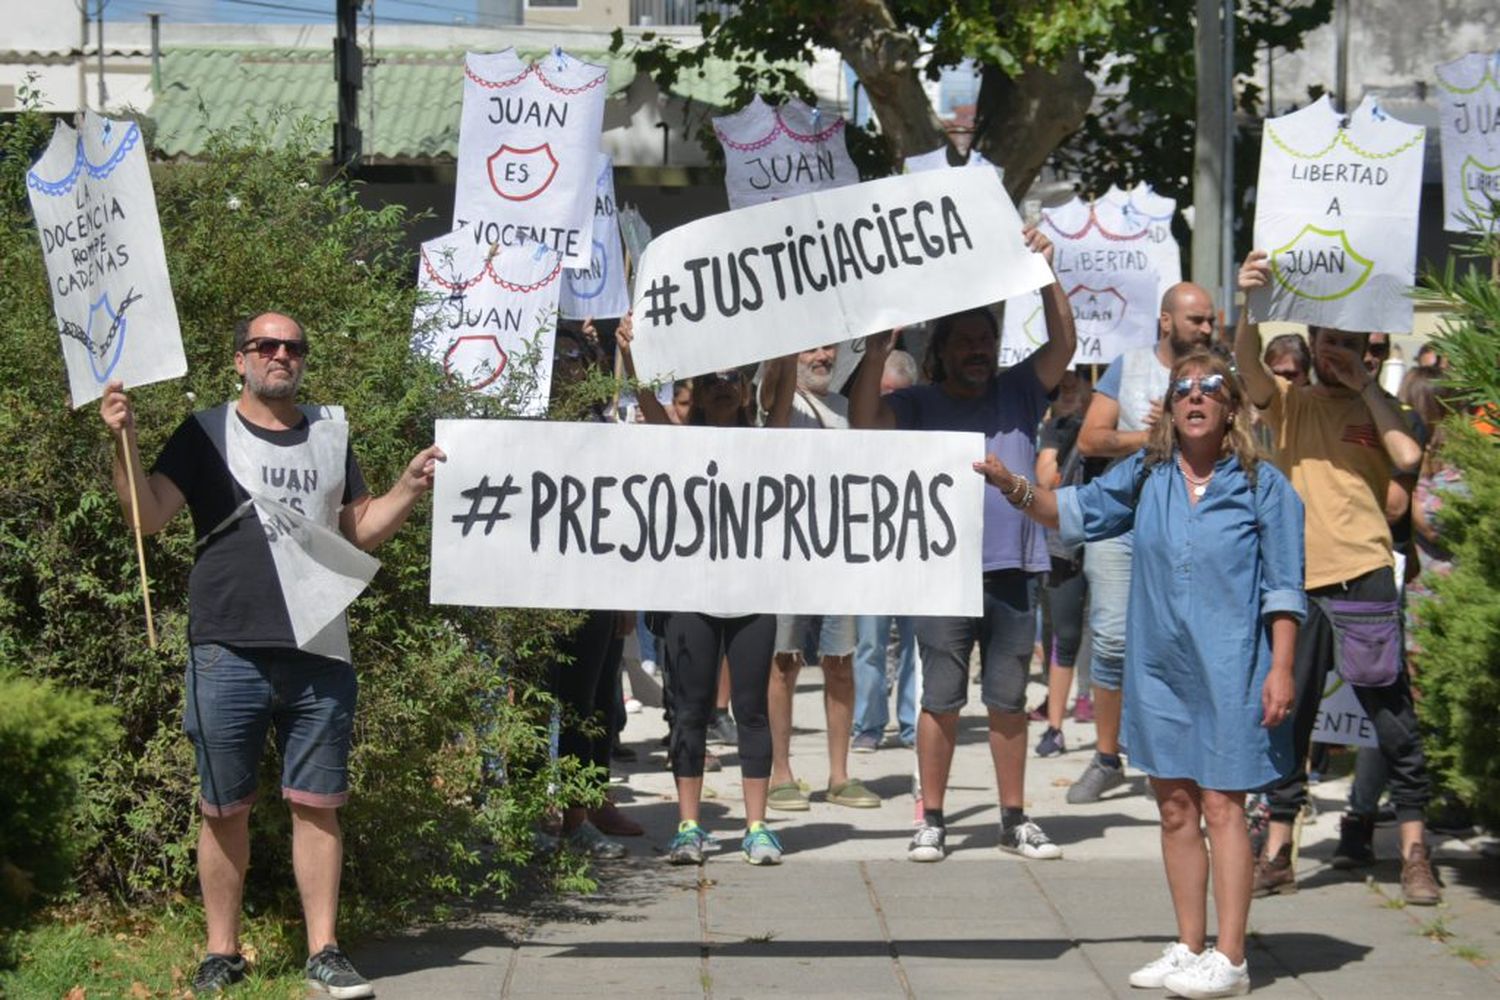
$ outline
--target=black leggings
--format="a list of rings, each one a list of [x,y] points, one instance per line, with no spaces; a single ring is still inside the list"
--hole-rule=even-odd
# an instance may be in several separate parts
[[[722,657],[728,656],[733,712],[738,728],[741,778],[768,778],[771,770],[771,738],[769,726],[767,696],[777,618],[770,613],[728,618],[692,613],[676,612],[668,614],[662,638],[674,708],[669,755],[675,777],[693,778],[703,776],[707,725],[714,712]]]
[[[1079,563],[1053,557],[1051,570],[1047,577],[1045,593],[1050,603],[1052,633],[1056,643],[1056,664],[1062,667],[1074,667],[1082,644],[1085,606],[1087,597],[1087,579]],[[1087,680],[1080,682],[1079,691],[1087,691]]]
[[[551,688],[563,708],[557,749],[560,757],[573,757],[583,762],[595,764],[609,772],[616,680],[606,668],[615,630],[615,613],[611,611],[590,611],[581,625],[559,643],[559,660],[552,665]],[[596,735],[589,735],[584,729],[595,729]]]

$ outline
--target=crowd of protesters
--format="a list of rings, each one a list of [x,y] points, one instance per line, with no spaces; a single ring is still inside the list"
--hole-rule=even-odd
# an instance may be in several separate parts
[[[1047,341],[1019,364],[1000,369],[997,315],[976,308],[864,340],[851,376],[835,386],[839,345],[821,346],[756,366],[709,373],[592,410],[591,419],[722,428],[965,430],[983,434],[988,458],[959,474],[983,476],[983,613],[978,617],[710,615],[667,609],[588,610],[561,644],[549,683],[561,707],[556,753],[587,763],[604,784],[613,760],[633,757],[618,738],[630,707],[621,680],[624,643],[635,630],[643,672],[661,677],[680,822],[664,853],[669,864],[700,865],[719,845],[700,817],[705,771],[721,768],[710,742],[737,748],[745,811],[741,855],[753,865],[778,865],[795,846],[795,823],[773,831],[769,814],[880,806],[880,796],[849,771],[850,754],[914,748],[919,797],[907,858],[932,864],[947,857],[944,799],[971,684],[984,704],[1003,850],[1040,862],[1065,851],[1024,808],[1027,757],[1068,753],[1064,725],[1073,686],[1072,720],[1095,725],[1093,750],[1065,797],[1072,806],[1127,793],[1126,766],[1145,772],[1160,813],[1162,850],[1179,938],[1130,976],[1131,985],[1210,997],[1249,991],[1244,942],[1251,897],[1296,891],[1292,824],[1306,805],[1309,774],[1321,770],[1312,739],[1328,671],[1350,682],[1378,743],[1360,752],[1333,866],[1350,869],[1374,863],[1373,834],[1386,794],[1400,833],[1402,898],[1412,905],[1442,900],[1428,851],[1426,813],[1433,794],[1423,750],[1409,634],[1430,577],[1451,571],[1441,510],[1464,476],[1445,453],[1443,423],[1457,408],[1438,355],[1426,347],[1394,396],[1379,383],[1392,343],[1386,333],[1317,328],[1263,340],[1244,314],[1227,338],[1209,292],[1185,281],[1165,290],[1156,344],[1126,352],[1100,371],[1069,370],[1076,342],[1068,296],[1056,281],[1042,292]],[[432,478],[437,448],[419,452],[389,495],[370,498],[338,413],[294,404],[309,343],[295,320],[269,312],[244,323],[235,340],[243,399],[187,421],[148,473],[135,453],[130,403],[118,383],[108,387],[100,411],[122,442],[115,483],[128,510],[133,477],[148,532],[189,506],[205,553],[193,570],[191,695],[225,683],[231,666],[260,687],[202,696],[187,722],[198,753],[205,821],[200,853],[211,940],[194,986],[210,992],[244,976],[236,945],[254,761],[271,724],[288,752],[284,794],[293,804],[295,849],[322,862],[296,869],[309,917],[309,978],[337,996],[369,995],[335,939],[341,842],[335,812],[344,799],[354,689],[340,617],[323,663],[338,681],[292,712],[276,688],[299,649],[290,635],[231,657],[264,622],[246,620],[233,595],[253,586],[266,593],[278,571],[256,554],[253,572],[214,570],[256,537],[244,463],[296,456],[336,485],[308,525],[369,549],[394,534]],[[562,324],[556,333],[552,391],[567,392],[597,366],[633,376],[631,317],[614,324]],[[559,802],[554,837],[599,859],[620,858],[644,828],[606,796],[601,805]],[[791,752],[793,694],[802,669],[815,663],[822,683],[829,782],[819,791],[797,779]],[[244,742],[225,743],[206,714],[236,707],[248,722]],[[1267,284],[1266,254],[1252,252],[1238,274],[1243,293]],[[1247,798],[1269,815],[1263,847],[1248,836]],[[1036,666],[1048,694],[1028,713],[1024,697]],[[278,599],[276,627],[286,631],[295,594]],[[1027,245],[1051,260],[1051,244],[1029,227]],[[1218,932],[1209,944],[1206,898],[1213,892]],[[1027,721],[1044,724],[1033,748]]]
[[[1392,346],[1386,333],[1321,329],[1263,338],[1243,316],[1234,331],[1221,330],[1210,293],[1186,281],[1167,290],[1161,305],[1158,341],[1101,366],[1069,370],[1075,335],[1060,285],[1045,291],[1048,342],[1017,366],[998,368],[999,324],[991,310],[975,309],[865,340],[860,362],[842,386],[832,384],[839,345],[824,345],[752,370],[710,374],[677,386],[680,405],[668,408],[643,389],[636,420],[737,426],[977,430],[985,435],[984,612],[980,618],[741,616],[706,628],[701,643],[688,643],[669,615],[642,615],[642,664],[662,674],[683,823],[666,854],[671,863],[700,863],[715,841],[698,823],[697,804],[707,738],[739,743],[746,807],[743,855],[754,864],[780,863],[783,835],[795,851],[795,823],[772,834],[766,815],[827,806],[872,809],[880,798],[848,770],[849,755],[899,746],[916,750],[919,798],[908,859],[940,862],[946,855],[943,803],[961,709],[973,682],[986,709],[1003,849],[1035,861],[1062,857],[1063,850],[1023,808],[1026,757],[1066,754],[1065,718],[1095,725],[1093,750],[1065,797],[1074,805],[1127,794],[1126,767],[1145,772],[1161,814],[1164,859],[1180,937],[1130,977],[1132,985],[1214,997],[1248,990],[1243,943],[1251,897],[1296,891],[1291,828],[1327,748],[1311,743],[1325,677],[1334,668],[1352,682],[1379,742],[1360,751],[1333,865],[1349,869],[1374,863],[1373,832],[1382,809],[1400,824],[1402,899],[1415,906],[1440,902],[1423,819],[1431,794],[1413,691],[1409,637],[1416,596],[1429,593],[1423,574],[1449,571],[1440,518],[1445,493],[1462,488],[1462,472],[1443,459],[1441,425],[1457,406],[1429,344],[1392,396],[1379,381]],[[791,695],[802,666],[820,666],[830,782],[820,794],[796,778],[790,753]],[[1240,270],[1240,292],[1265,283],[1265,254],[1253,253]],[[1247,799],[1270,814],[1264,843],[1247,835]],[[1028,713],[1022,697],[1037,667],[1047,696]],[[730,632],[754,632],[754,653],[731,652]],[[709,419],[699,399],[722,394],[724,414]],[[1206,897],[1213,891],[1218,932],[1208,943]],[[616,340],[629,372],[630,318]],[[734,716],[712,710],[715,685]],[[734,680],[736,656],[756,690]],[[1029,747],[1027,717],[1045,725]]]

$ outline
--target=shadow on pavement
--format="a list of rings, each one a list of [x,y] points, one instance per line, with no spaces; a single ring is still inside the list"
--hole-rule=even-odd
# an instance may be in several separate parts
[[[1278,979],[1320,973],[1333,972],[1360,961],[1373,950],[1371,946],[1324,934],[1301,932],[1251,933],[1247,943],[1247,956],[1250,960],[1253,987],[1258,989]],[[1262,955],[1270,961],[1260,961]]]

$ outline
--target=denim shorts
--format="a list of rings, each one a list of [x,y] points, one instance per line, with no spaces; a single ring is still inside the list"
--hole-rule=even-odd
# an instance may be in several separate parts
[[[1018,570],[998,570],[984,573],[983,617],[975,618],[934,616],[916,618],[923,684],[920,707],[935,714],[957,713],[967,701],[969,656],[976,640],[979,644],[981,664],[980,695],[985,707],[1007,713],[1024,711],[1026,684],[1036,636],[1036,612],[1039,589],[1039,574]]]
[[[841,615],[778,615],[774,650],[778,654],[802,653],[803,663],[815,663],[822,657],[837,657],[852,656],[856,646],[855,620],[853,616]]]
[[[235,647],[209,643],[191,646],[186,676],[184,729],[194,745],[203,813],[222,817],[247,809],[256,798],[259,766],[268,732],[273,726],[282,760],[282,796],[292,802],[320,808],[340,807],[348,800],[348,766],[357,689],[355,672],[349,663],[292,649]]]

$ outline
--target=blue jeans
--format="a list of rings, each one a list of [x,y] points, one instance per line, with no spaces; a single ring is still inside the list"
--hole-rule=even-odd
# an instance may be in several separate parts
[[[1090,607],[1089,622],[1092,635],[1091,677],[1092,685],[1117,692],[1122,688],[1133,547],[1133,538],[1128,534],[1120,537],[1087,543],[1084,566],[1088,584]]]
[[[896,672],[897,718],[901,742],[908,744],[914,743],[916,710],[915,687],[916,648],[915,621],[911,616],[874,615],[856,617],[857,642],[854,661],[855,696],[853,730],[854,736],[873,734],[878,738],[889,721],[889,700],[887,686],[887,646],[893,620],[899,636],[899,655]]]
[[[322,808],[340,807],[348,800],[348,765],[357,692],[356,674],[349,663],[292,649],[235,647],[209,643],[192,646],[186,676],[184,729],[194,745],[203,813],[223,817],[249,808],[256,796],[259,766],[268,733],[273,730],[282,759],[282,796],[296,803]]]

